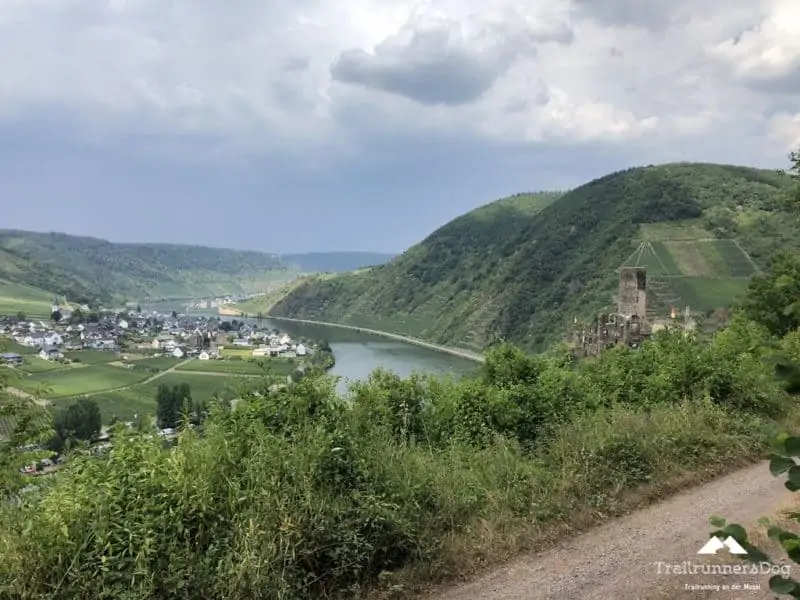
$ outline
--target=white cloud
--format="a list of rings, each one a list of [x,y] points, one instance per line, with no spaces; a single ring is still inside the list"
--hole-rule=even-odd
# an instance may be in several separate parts
[[[488,3],[475,0],[297,0],[220,2],[209,0],[0,0],[0,119],[18,120],[44,113],[76,120],[95,137],[126,133],[178,134],[192,132],[217,137],[226,148],[276,151],[313,149],[356,154],[364,137],[463,136],[499,143],[552,142],[560,144],[591,141],[696,148],[698,139],[708,151],[740,143],[761,156],[777,156],[792,136],[775,137],[776,128],[794,132],[791,117],[770,117],[800,99],[800,15],[796,0],[682,0],[669,3],[634,0],[498,0]]]
[[[779,0],[766,8],[760,19],[749,28],[732,37],[715,44],[709,48],[709,53],[724,63],[737,78],[756,85],[774,84],[778,86],[787,85],[793,93],[800,93],[800,7],[796,0]]]

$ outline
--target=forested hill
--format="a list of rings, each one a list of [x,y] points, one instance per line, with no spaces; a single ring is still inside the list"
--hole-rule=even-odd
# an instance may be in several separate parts
[[[623,263],[647,266],[651,290],[663,307],[688,305],[700,311],[730,304],[743,289],[749,276],[777,247],[800,244],[798,212],[790,207],[791,177],[780,172],[725,165],[675,163],[631,169],[611,174],[563,194],[524,194],[498,201],[455,219],[391,262],[368,271],[311,281],[296,288],[273,307],[270,314],[352,324],[416,336],[441,343],[481,350],[503,338],[533,349],[561,338],[574,318],[585,318],[614,306],[617,270]]]
[[[172,298],[261,291],[267,281],[286,275],[292,268],[287,262],[272,254],[196,246],[161,244],[120,244],[94,238],[74,236],[61,233],[43,233],[0,229],[0,280],[25,284],[67,297],[70,301],[94,304],[107,304],[124,299]]]

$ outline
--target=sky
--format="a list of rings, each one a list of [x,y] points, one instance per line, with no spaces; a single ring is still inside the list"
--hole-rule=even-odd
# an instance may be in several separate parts
[[[689,160],[784,168],[789,150],[800,145],[800,0],[424,0],[235,0],[0,0],[0,188],[2,227],[63,232],[129,242],[175,242],[279,252],[354,250],[401,252],[453,218],[480,205],[517,192],[571,188],[612,171],[640,165]]]

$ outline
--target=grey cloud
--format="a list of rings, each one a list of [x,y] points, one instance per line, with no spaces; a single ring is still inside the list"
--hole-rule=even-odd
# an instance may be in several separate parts
[[[332,77],[339,82],[377,89],[405,97],[425,105],[447,105],[454,106],[468,104],[480,98],[511,65],[521,55],[535,56],[537,44],[549,41],[568,44],[573,40],[573,32],[564,26],[545,32],[537,32],[530,29],[516,30],[488,27],[484,35],[497,41],[480,49],[473,47],[461,38],[460,24],[452,21],[442,21],[435,24],[422,27],[407,26],[401,34],[386,39],[370,54],[361,49],[354,49],[343,52],[331,66]]]
[[[589,17],[604,25],[611,25],[634,26],[656,31],[666,29],[672,22],[676,3],[671,2],[638,0],[574,0],[575,4]]]

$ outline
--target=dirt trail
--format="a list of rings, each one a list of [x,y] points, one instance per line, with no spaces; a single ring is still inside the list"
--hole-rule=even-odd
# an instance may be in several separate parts
[[[720,552],[720,556],[708,558],[696,553],[709,538],[709,516],[718,515],[747,526],[785,506],[791,495],[783,486],[784,478],[773,478],[765,462],[729,475],[583,533],[546,552],[525,557],[467,584],[459,585],[424,596],[426,600],[530,600],[534,599],[583,600],[667,600],[711,598],[760,600],[773,597],[768,590],[769,575],[708,575],[698,574],[676,575],[667,573],[663,564],[680,564],[690,560],[694,565],[713,564],[741,564],[741,560]],[[720,585],[727,584],[751,585],[761,589],[717,590],[686,589],[692,585]]]

